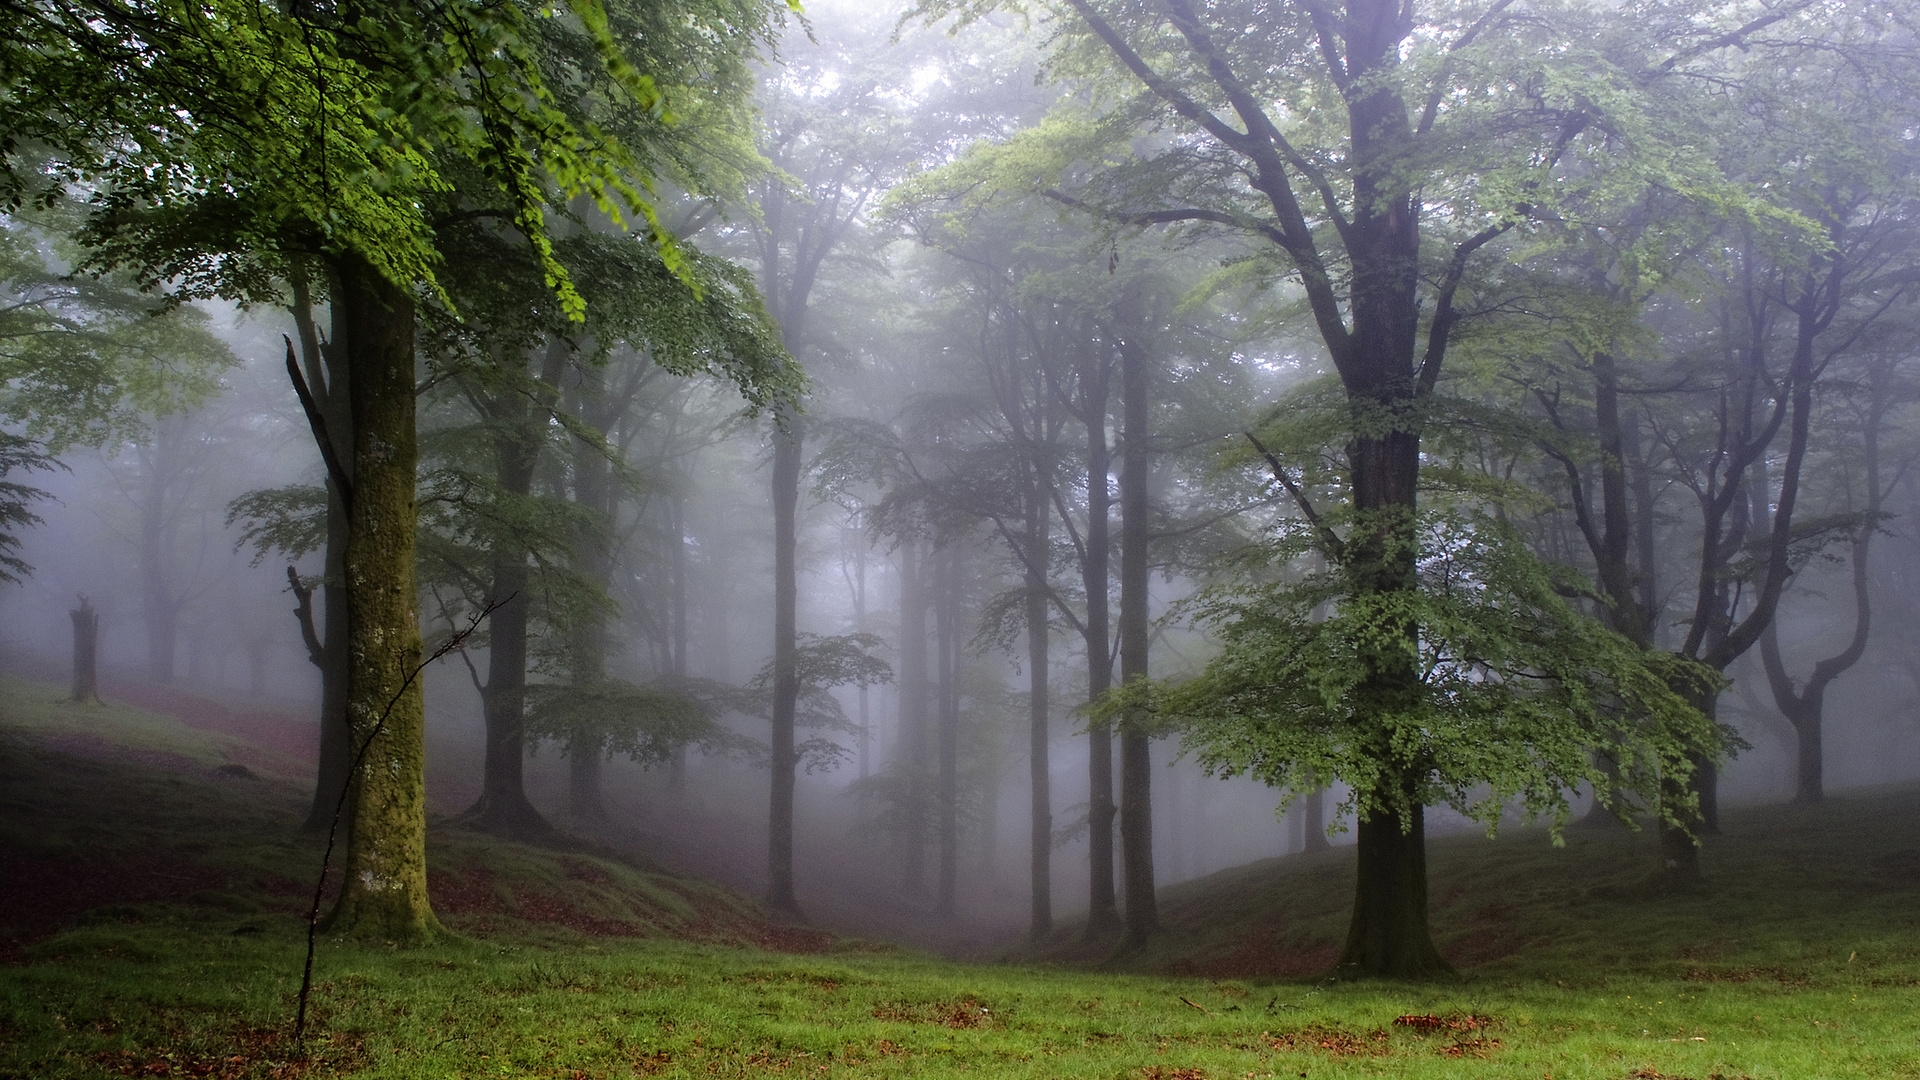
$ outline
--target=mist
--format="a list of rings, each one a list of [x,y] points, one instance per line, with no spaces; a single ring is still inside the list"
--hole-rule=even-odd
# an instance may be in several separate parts
[[[589,854],[735,891],[773,924],[981,961],[1071,940],[1120,956],[1166,939],[1156,897],[1194,897],[1265,861],[1359,890],[1341,969],[1415,979],[1449,969],[1427,931],[1427,839],[1616,837],[1656,883],[1694,888],[1729,816],[1747,822],[1920,780],[1920,110],[1910,9],[1782,5],[1731,17],[1696,4],[1426,13],[1367,57],[1314,7],[1128,2],[890,5],[842,0],[723,18],[667,50],[643,10],[613,13],[636,70],[525,72],[507,142],[450,134],[365,134],[346,140],[381,183],[308,222],[312,191],[233,181],[266,225],[228,226],[207,182],[145,189],[120,161],[43,124],[12,142],[6,232],[7,480],[0,662],[23,701],[78,689],[80,611],[97,620],[95,696],[254,745],[232,760],[250,776],[291,760],[309,848],[337,834],[327,906],[405,936],[360,885],[377,859],[411,867],[413,919],[485,876],[428,877],[447,835]],[[180,173],[250,176],[249,137],[211,123],[172,135],[200,155]],[[566,49],[593,56],[593,20],[553,17]],[[426,855],[368,854],[389,827]],[[47,745],[112,757],[83,732]],[[1368,888],[1418,905],[1369,909]]]

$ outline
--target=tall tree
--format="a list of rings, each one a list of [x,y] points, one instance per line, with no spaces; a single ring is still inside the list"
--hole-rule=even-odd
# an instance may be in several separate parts
[[[1382,641],[1417,638],[1418,624],[1388,613],[1419,588],[1418,498],[1422,443],[1470,269],[1502,236],[1562,213],[1556,202],[1584,197],[1585,186],[1556,183],[1571,169],[1601,162],[1616,138],[1655,150],[1661,138],[1646,130],[1639,99],[1705,52],[1750,38],[1793,14],[1790,8],[1735,12],[1732,22],[1667,20],[1661,28],[1677,46],[1666,56],[1580,54],[1564,64],[1552,59],[1589,13],[1569,12],[1564,20],[1517,13],[1498,1],[1477,13],[1389,0],[1351,0],[1340,13],[1315,3],[1198,5],[1186,0],[1062,0],[1048,6],[1065,28],[1058,45],[1062,65],[1117,99],[1107,130],[1131,135],[1136,117],[1149,115],[1166,132],[1115,167],[1087,169],[1088,126],[1069,123],[1013,142],[1039,162],[1037,185],[1116,224],[1216,227],[1244,237],[1297,286],[1341,385],[1345,417],[1341,426],[1343,534],[1331,549],[1354,608],[1379,605]],[[1444,969],[1426,923],[1423,807],[1432,795],[1432,747],[1389,735],[1419,696],[1410,654],[1385,647],[1359,658],[1366,667],[1343,723],[1369,763],[1357,779],[1358,879],[1344,965],[1374,974],[1419,975]],[[1000,5],[990,0],[927,0],[919,12],[975,18]],[[1610,175],[1670,159],[1663,154],[1613,163]]]
[[[581,110],[608,101],[657,137],[671,126],[660,97],[750,50],[770,32],[771,10],[757,3],[619,6],[571,3],[563,13],[522,2],[479,8],[420,5],[276,9],[222,2],[185,9],[106,1],[9,7],[0,17],[0,65],[25,92],[5,120],[3,194],[13,203],[43,182],[21,167],[19,148],[30,143],[53,154],[60,179],[83,178],[103,191],[90,233],[99,265],[129,265],[142,280],[175,282],[179,293],[272,299],[274,273],[291,256],[318,255],[329,268],[347,376],[351,438],[333,439],[316,416],[316,436],[348,493],[345,557],[349,715],[357,743],[346,883],[331,920],[337,930],[413,942],[439,933],[426,893],[419,626],[414,613],[415,309],[419,293],[435,293],[436,218],[443,213],[498,215],[525,234],[564,312],[578,318],[584,307],[548,236],[549,210],[585,193],[608,215],[652,219],[643,191],[659,160],[659,139],[611,138]],[[559,96],[548,89],[555,78],[583,91]]]

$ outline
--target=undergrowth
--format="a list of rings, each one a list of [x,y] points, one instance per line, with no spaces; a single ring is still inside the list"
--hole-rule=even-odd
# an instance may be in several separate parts
[[[125,894],[44,925],[12,920],[0,969],[0,1076],[367,1077],[1082,1077],[1100,1080],[1228,1080],[1247,1077],[1767,1078],[1920,1076],[1920,823],[1920,793],[1871,792],[1815,808],[1758,808],[1727,814],[1726,834],[1707,843],[1708,888],[1691,896],[1644,893],[1647,837],[1578,830],[1557,850],[1535,832],[1433,843],[1435,928],[1462,974],[1433,984],[1329,981],[1322,966],[1276,977],[1330,950],[1343,916],[1351,853],[1267,861],[1166,890],[1167,935],[1120,965],[1099,953],[1075,957],[1068,932],[1016,963],[968,966],[767,926],[747,900],[604,852],[535,850],[437,826],[431,845],[438,902],[450,902],[461,939],[418,951],[325,940],[317,964],[315,1035],[301,1047],[288,1038],[301,949],[298,883],[314,861],[310,839],[296,836],[302,789],[263,770],[233,771],[232,745],[159,718],[53,705],[50,687],[0,686],[0,859],[78,888],[117,873]],[[0,891],[0,913],[33,912],[10,879]]]

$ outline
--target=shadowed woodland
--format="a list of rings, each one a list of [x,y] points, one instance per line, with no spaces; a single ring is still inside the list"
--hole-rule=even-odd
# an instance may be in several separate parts
[[[0,1074],[202,1076],[769,1073],[1199,1077],[1250,1075],[1885,1076],[1920,1069],[1903,1016],[1920,981],[1913,802],[1920,775],[1920,531],[1920,9],[1910,3],[1323,0],[582,0],[537,4],[32,0],[0,7],[0,844]]]

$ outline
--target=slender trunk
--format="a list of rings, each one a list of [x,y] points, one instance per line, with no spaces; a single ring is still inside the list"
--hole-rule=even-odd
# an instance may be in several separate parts
[[[348,630],[345,565],[349,520],[344,494],[329,471],[325,481],[327,500],[320,638],[321,650],[316,662],[321,674],[320,747],[313,798],[302,832],[321,834],[327,832],[349,780],[353,745],[347,708]],[[292,275],[294,317],[306,379],[314,395],[331,444],[340,452],[340,465],[350,478],[352,466],[352,407],[349,395],[350,376],[347,352],[341,345],[345,335],[340,304],[332,307],[333,335],[327,346],[320,343],[306,276],[298,272]]]
[[[573,555],[584,577],[604,592],[609,588],[614,568],[610,540],[618,498],[612,463],[595,441],[575,439],[574,501],[588,512],[573,543]],[[580,821],[605,821],[608,817],[601,778],[607,754],[606,730],[589,726],[571,732],[566,751],[569,763],[568,815]],[[590,686],[605,679],[609,636],[605,615],[596,607],[579,613],[568,635],[569,678],[575,686]],[[612,421],[603,397],[602,372],[590,368],[575,389],[575,408],[603,438]]]
[[[1879,527],[1884,498],[1880,475],[1879,428],[1888,404],[1888,371],[1883,365],[1872,372],[1870,383],[1873,394],[1863,430],[1863,459],[1866,500],[1865,517],[1852,538],[1850,559],[1855,621],[1850,639],[1840,652],[1817,661],[1803,691],[1796,693],[1780,652],[1776,623],[1770,621],[1761,641],[1763,662],[1776,704],[1793,725],[1797,736],[1797,802],[1814,803],[1824,800],[1824,698],[1828,687],[1862,658],[1872,629],[1872,593],[1869,560],[1873,535]]]
[[[73,631],[71,701],[77,703],[98,702],[97,660],[98,614],[83,593],[79,598],[81,606],[69,612]]]
[[[1823,765],[1823,702],[1813,701],[1809,705],[1804,716],[1794,719],[1798,755],[1796,773],[1797,783],[1796,802],[1816,803],[1824,800]]]
[[[671,617],[670,672],[676,681],[684,680],[687,674],[688,606],[685,507],[684,493],[676,487],[669,500],[669,558],[671,578]],[[684,744],[675,747],[669,760],[668,787],[677,792],[684,790],[688,750]]]
[[[1326,788],[1316,786],[1304,799],[1303,828],[1303,853],[1329,851],[1331,846],[1326,833],[1325,806]]]
[[[165,432],[156,432],[153,445],[143,453],[145,470],[141,503],[141,541],[142,611],[146,640],[148,679],[164,684],[172,684],[176,664],[178,607],[171,594],[167,577],[168,550],[165,521],[168,509],[165,476],[167,449]]]
[[[796,758],[795,722],[799,689],[796,652],[797,554],[797,512],[803,436],[799,417],[789,410],[784,414],[785,426],[775,430],[772,487],[774,526],[774,670],[771,721],[771,790],[769,820],[769,903],[776,911],[796,916],[800,913],[793,882],[794,803]]]
[[[345,256],[338,267],[339,301],[345,313],[354,459],[345,569],[349,621],[347,705],[357,752],[365,748],[351,781],[353,814],[341,896],[328,922],[332,931],[398,942],[420,942],[444,934],[429,905],[425,862],[424,701],[419,673],[423,660],[415,602],[416,467],[414,313],[410,292],[389,283],[357,256]]]
[[[958,852],[959,606],[959,550],[957,544],[941,548],[936,555],[936,637],[938,681],[937,780],[938,888],[935,913],[951,917],[955,912]]]
[[[925,892],[924,839],[926,825],[925,804],[927,661],[926,597],[919,538],[909,536],[901,541],[900,595],[901,607],[901,670],[899,688],[901,733],[898,753],[899,789],[905,801],[901,808],[900,837],[904,888],[915,896]]]
[[[531,579],[530,554],[510,530],[503,530],[492,551],[490,602],[498,605],[489,617],[488,677],[482,694],[486,740],[481,797],[462,815],[477,828],[502,835],[526,838],[544,838],[554,831],[527,799],[524,786],[525,720]],[[547,408],[534,405],[534,386],[514,386],[489,403],[498,432],[494,448],[496,483],[502,495],[519,500],[529,499],[545,439]],[[557,386],[569,350],[565,342],[556,338],[547,345],[538,387]]]
[[[1086,396],[1083,405],[1087,436],[1087,492],[1088,516],[1082,572],[1086,598],[1085,641],[1088,669],[1088,701],[1097,703],[1110,689],[1113,675],[1110,647],[1110,456],[1106,429],[1107,379],[1093,360],[1083,378]],[[1114,795],[1111,726],[1105,719],[1091,721],[1088,730],[1089,785],[1088,808],[1089,838],[1089,911],[1085,931],[1088,940],[1101,940],[1114,934],[1120,926],[1114,883]]]
[[[499,605],[489,617],[488,677],[482,697],[485,726],[485,752],[482,793],[463,816],[475,828],[507,836],[541,836],[552,830],[527,799],[524,788],[526,668],[528,656],[528,619],[530,572],[524,561],[502,561],[494,565],[490,600]]]
[[[863,682],[857,688],[858,756],[859,777],[863,782],[870,777],[872,746],[870,719],[869,686]],[[864,540],[856,535],[854,590],[852,597],[854,609],[854,623],[856,632],[866,632],[867,622],[866,597],[866,559],[867,551]]]
[[[605,736],[591,733],[577,734],[568,749],[569,770],[568,778],[569,815],[578,820],[603,821],[607,819],[602,778],[606,759]]]
[[[1052,827],[1049,758],[1049,610],[1045,570],[1050,560],[1050,512],[1044,488],[1036,479],[1026,493],[1026,625],[1029,677],[1030,837],[1030,937],[1037,940],[1052,929],[1051,890],[1051,867]]]
[[[1121,347],[1124,426],[1120,488],[1122,511],[1119,638],[1122,685],[1149,679],[1149,452],[1147,448],[1149,415],[1147,357],[1138,342],[1124,342]],[[1152,837],[1150,736],[1138,726],[1134,716],[1122,720],[1120,824],[1125,892],[1123,947],[1137,947],[1159,929]]]

